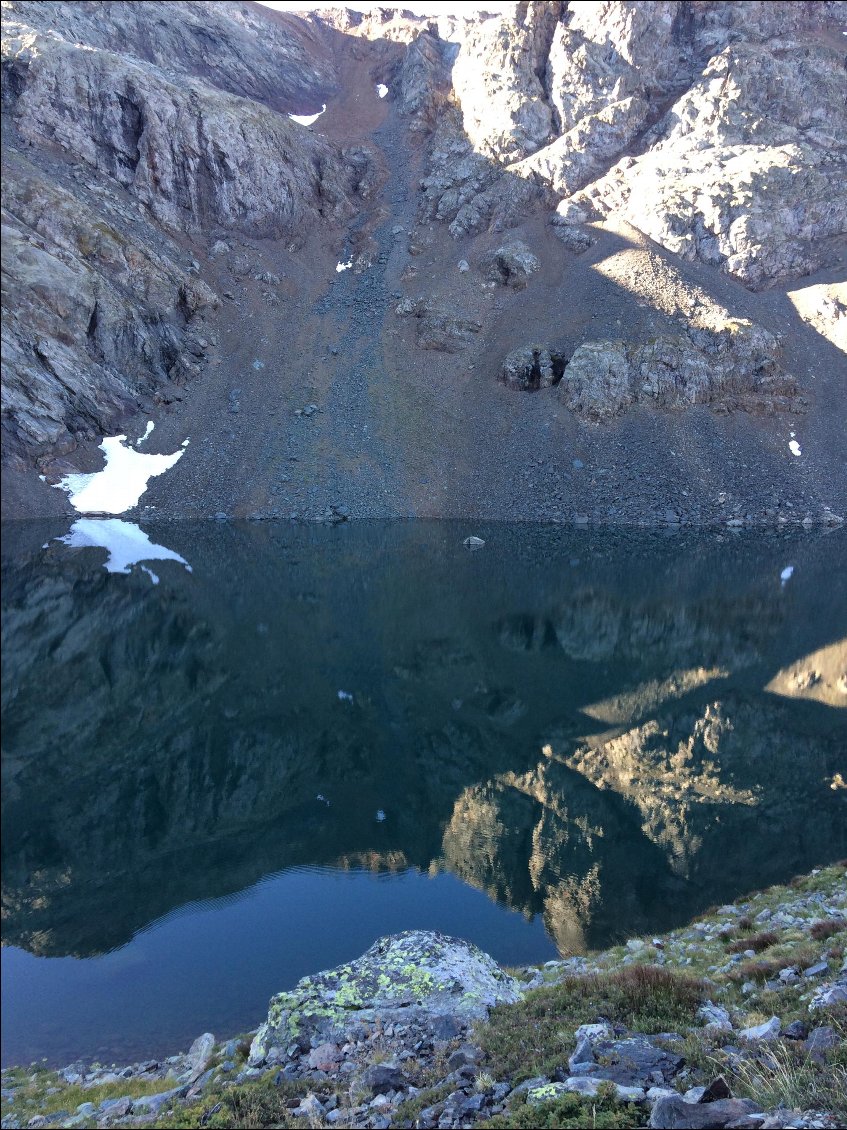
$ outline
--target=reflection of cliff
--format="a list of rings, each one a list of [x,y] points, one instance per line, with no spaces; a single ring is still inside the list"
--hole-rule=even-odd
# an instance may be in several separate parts
[[[454,531],[457,554],[444,552],[445,528],[267,533],[191,531],[181,524],[156,533],[193,563],[194,574],[163,566],[158,587],[142,575],[108,576],[93,553],[57,546],[4,561],[3,940],[42,953],[96,953],[122,943],[149,922],[188,902],[237,892],[270,872],[303,864],[394,870],[445,866],[514,908],[542,915],[562,948],[572,950],[662,921],[669,925],[743,888],[780,878],[847,850],[831,776],[843,772],[844,714],[820,703],[777,699],[761,690],[775,674],[844,632],[837,599],[824,611],[817,600],[824,574],[832,581],[834,540],[818,558],[811,540],[795,552],[798,584],[785,594],[777,584],[784,546],[762,546],[755,568],[744,552],[677,551],[670,579],[661,541],[591,537],[578,546],[592,581],[564,592],[556,562],[575,556],[566,538],[546,531],[501,532],[498,553],[467,555]],[[502,647],[504,625],[554,623],[541,609],[557,608],[552,647]],[[588,716],[619,726],[613,733],[587,738]]]

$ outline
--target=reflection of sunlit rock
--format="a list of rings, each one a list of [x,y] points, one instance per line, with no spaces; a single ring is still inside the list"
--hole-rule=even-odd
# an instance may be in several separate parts
[[[565,955],[583,952],[588,947],[587,929],[601,900],[601,872],[598,865],[594,865],[585,876],[565,876],[558,885],[548,890],[544,902],[543,917],[548,930],[555,940],[560,952]]]
[[[595,747],[585,745],[567,758],[567,763],[599,788],[611,790],[635,804],[640,812],[644,834],[664,850],[671,865],[682,875],[690,877],[718,821],[723,827],[725,849],[730,830],[778,819],[807,792],[823,796],[829,760],[819,742],[799,734],[782,732],[780,714],[732,700],[707,704],[701,715],[662,716]],[[797,764],[804,766],[804,779],[797,781]],[[743,809],[750,810],[752,819],[744,818]]]
[[[777,673],[767,685],[766,690],[782,696],[807,699],[842,708],[847,707],[847,639],[842,639],[799,660]]]
[[[699,668],[678,672],[664,680],[653,680],[643,684],[633,691],[611,697],[584,707],[582,712],[591,717],[609,724],[624,724],[633,718],[659,707],[666,702],[679,698],[696,688],[704,685],[718,678],[725,678],[730,674],[727,670],[717,667],[708,669]]]

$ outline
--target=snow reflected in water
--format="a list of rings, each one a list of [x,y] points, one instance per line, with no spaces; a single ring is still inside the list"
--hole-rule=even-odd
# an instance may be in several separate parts
[[[135,524],[118,518],[106,519],[81,518],[74,522],[69,533],[55,540],[74,548],[102,548],[108,550],[108,557],[103,567],[110,573],[129,574],[133,566],[142,562],[162,560],[172,560],[184,566],[188,572],[192,571],[190,565],[176,552],[150,541],[149,536]],[[142,564],[141,569],[149,575],[154,585],[159,583],[158,576]]]

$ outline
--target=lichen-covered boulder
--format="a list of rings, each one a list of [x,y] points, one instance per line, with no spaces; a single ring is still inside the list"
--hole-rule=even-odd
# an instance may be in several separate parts
[[[364,955],[350,963],[301,979],[293,990],[275,995],[271,1000],[267,1020],[259,1029],[251,1046],[249,1062],[253,1067],[262,1063],[273,1047],[285,1048],[296,1042],[305,1047],[328,1041],[341,1042],[349,1029],[380,1020],[384,1023],[421,1021],[450,1014],[465,1022],[484,1017],[494,1004],[515,1002],[520,996],[520,984],[503,971],[490,957],[471,943],[433,932],[411,931],[379,939]]]

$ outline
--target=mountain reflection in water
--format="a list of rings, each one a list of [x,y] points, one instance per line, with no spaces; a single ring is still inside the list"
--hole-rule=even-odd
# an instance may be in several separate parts
[[[3,938],[5,946],[4,1058],[134,1053],[117,1034],[132,1023],[140,1055],[175,1050],[214,1023],[220,1036],[259,1022],[269,994],[311,971],[353,956],[385,930],[428,925],[461,930],[501,960],[529,962],[679,925],[706,907],[847,854],[845,795],[836,775],[847,776],[847,538],[842,535],[751,535],[578,531],[558,527],[417,523],[335,526],[173,523],[144,526],[159,553],[156,586],[138,563],[124,576],[103,569],[107,551],[56,542],[66,529],[20,522],[3,537]],[[136,1017],[121,1017],[150,924],[170,933]],[[197,970],[217,961],[235,986],[216,1012]],[[233,929],[229,897],[282,872],[288,884],[241,902],[242,933]],[[283,932],[258,970],[256,939],[267,930]],[[61,1005],[43,1017],[49,979],[61,979]],[[468,532],[485,537],[485,550],[470,554],[461,544]],[[320,912],[283,913],[310,893]],[[88,959],[60,965],[31,957]]]

